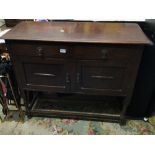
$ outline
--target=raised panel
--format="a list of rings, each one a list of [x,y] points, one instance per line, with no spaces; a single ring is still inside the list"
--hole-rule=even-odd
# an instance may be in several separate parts
[[[125,86],[124,86],[126,79],[127,66],[121,67],[123,66],[110,66],[104,65],[104,62],[100,61],[94,61],[82,60],[78,62],[77,84],[78,91],[88,93],[99,93],[105,95],[103,94],[108,94],[119,95],[117,94],[124,96],[125,94]]]
[[[19,71],[17,72],[20,72],[20,76],[22,77],[22,81],[21,82],[23,86],[24,89],[36,90],[40,91],[57,91],[68,92],[70,89],[69,69],[68,63],[64,60],[58,59],[54,59],[46,60],[39,58],[35,58],[24,56],[26,57],[16,56],[16,59],[19,59],[19,61],[15,63],[18,67],[15,69]]]
[[[124,72],[125,68],[113,67],[108,67],[100,66],[96,67],[92,66],[84,66],[81,68],[82,72],[81,70],[82,86],[83,88],[106,89],[112,90],[114,89],[120,91],[122,90],[122,81],[124,76]]]
[[[66,76],[65,68],[64,64],[45,64],[29,63],[25,63],[23,64],[23,68],[25,71],[26,81],[26,85],[35,85],[51,87],[56,87],[65,88],[65,84]]]

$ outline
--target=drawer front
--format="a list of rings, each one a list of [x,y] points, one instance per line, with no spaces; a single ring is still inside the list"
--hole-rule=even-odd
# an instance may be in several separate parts
[[[90,46],[86,46],[82,45],[80,46],[76,46],[74,49],[74,57],[80,59],[84,60],[87,59],[91,59],[93,60],[98,59],[102,60],[106,63],[118,62],[123,63],[127,63],[132,61],[137,53],[138,49],[133,47],[119,46],[96,46],[94,45]]]
[[[12,46],[12,50],[14,53],[14,55],[33,56],[36,57],[43,57],[60,58],[64,58],[70,56],[71,49],[67,46],[62,44],[43,43],[31,42],[29,43],[14,43]]]

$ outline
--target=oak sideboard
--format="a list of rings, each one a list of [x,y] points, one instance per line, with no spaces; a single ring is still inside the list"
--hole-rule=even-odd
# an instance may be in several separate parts
[[[125,121],[126,111],[131,99],[139,66],[141,61],[141,57],[143,53],[143,49],[147,46],[153,44],[145,35],[139,26],[133,23],[116,23],[84,22],[48,22],[46,23],[26,21],[19,24],[1,38],[6,40],[7,47],[10,53],[19,87],[21,95],[24,98],[26,110],[28,117],[37,116],[44,116],[70,118],[100,120],[109,120],[121,123]],[[104,103],[111,105],[110,98],[114,104],[114,110],[119,107],[121,110],[117,113],[104,112]],[[78,99],[70,99],[75,95],[79,95],[83,96],[83,101]],[[118,98],[116,102],[121,101],[121,106],[117,105],[114,98]],[[56,96],[52,94],[57,94]]]

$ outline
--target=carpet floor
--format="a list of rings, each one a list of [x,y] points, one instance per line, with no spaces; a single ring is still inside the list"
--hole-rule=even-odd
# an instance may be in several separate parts
[[[155,133],[155,126],[150,123],[154,120],[150,119],[152,121],[148,122],[144,122],[143,120],[131,120],[127,121],[127,125],[121,126],[117,123],[89,121],[78,120],[66,119],[48,118],[34,117],[28,120],[26,116],[23,122],[15,118],[17,117],[12,117],[12,118],[5,121],[0,121],[0,135],[154,135]],[[0,109],[0,115],[3,119],[4,116],[1,111],[1,107]],[[16,115],[15,112],[14,115]]]
[[[60,119],[40,118],[33,118],[29,120],[26,120],[23,124],[22,122],[10,121],[6,121],[0,124],[0,134],[11,135],[59,135],[57,134],[64,135],[97,135],[132,135],[155,134],[155,128],[151,125],[142,121],[128,121],[127,125],[123,126],[118,125],[120,124],[114,123],[99,122],[87,121],[80,121],[64,119]]]

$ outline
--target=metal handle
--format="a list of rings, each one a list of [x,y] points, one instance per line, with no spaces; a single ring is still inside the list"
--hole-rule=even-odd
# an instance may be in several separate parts
[[[39,47],[37,47],[35,52],[36,56],[43,56],[43,49],[40,45]]]
[[[66,83],[70,83],[70,78],[69,73],[66,73]]]
[[[114,77],[112,76],[91,76],[92,78],[103,79],[114,79]]]
[[[55,77],[56,75],[55,74],[51,74],[41,73],[32,73],[35,75],[44,76]]]

